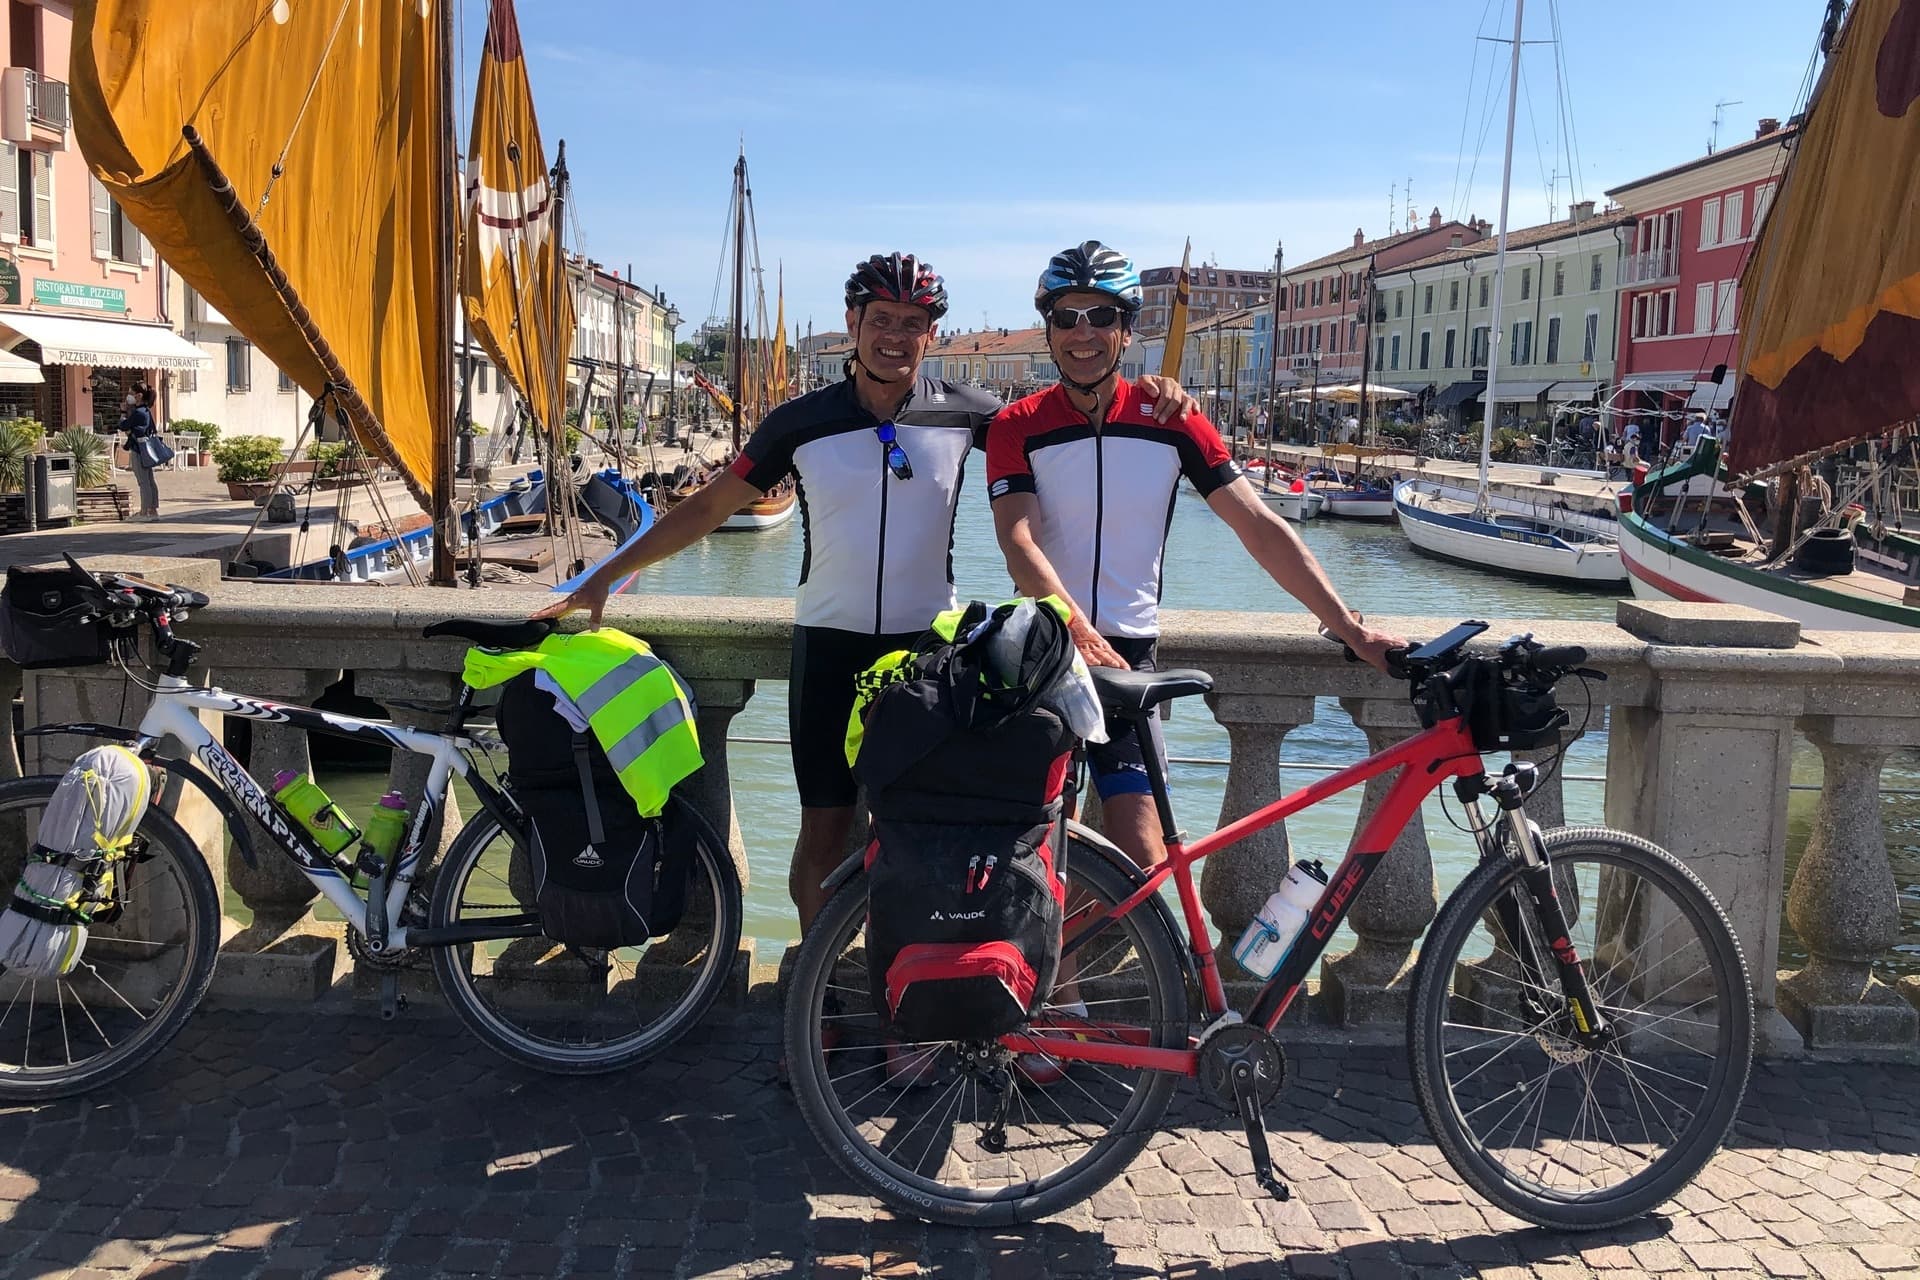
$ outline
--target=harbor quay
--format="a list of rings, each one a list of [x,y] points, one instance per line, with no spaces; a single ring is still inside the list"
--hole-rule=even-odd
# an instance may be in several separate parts
[[[1107,1190],[1039,1225],[967,1231],[895,1219],[836,1172],[777,1083],[780,948],[741,941],[721,1003],[692,1034],[656,1059],[610,1077],[559,1080],[502,1062],[440,1009],[425,966],[401,965],[399,1018],[380,1019],[378,989],[289,863],[231,858],[215,814],[188,788],[161,798],[214,865],[228,919],[208,1008],[133,1078],[91,1096],[0,1110],[0,1270],[21,1276],[906,1275],[1582,1276],[1709,1272],[1826,1278],[1920,1271],[1920,981],[1876,978],[1900,941],[1898,899],[1880,815],[1879,769],[1892,753],[1920,744],[1920,639],[1804,630],[1787,619],[1733,607],[1620,601],[1616,623],[1492,618],[1492,636],[1528,630],[1546,644],[1579,644],[1608,679],[1591,690],[1607,731],[1605,820],[1671,849],[1725,906],[1753,977],[1760,1058],[1729,1142],[1696,1182],[1653,1217],[1595,1234],[1557,1235],[1504,1216],[1458,1182],[1417,1117],[1404,1044],[1410,976],[1440,894],[1424,827],[1412,822],[1352,909],[1350,944],[1337,945],[1280,1029],[1290,1081],[1266,1115],[1291,1202],[1274,1201],[1254,1180],[1236,1120],[1184,1087],[1165,1133]],[[220,582],[215,561],[100,554],[88,564],[208,590],[214,605],[186,623],[211,681],[262,696],[307,703],[353,671],[356,689],[405,723],[452,701],[465,645],[420,639],[422,627],[451,614],[504,621],[525,616],[526,595]],[[1213,674],[1204,708],[1231,743],[1220,822],[1246,815],[1287,790],[1278,766],[1288,735],[1338,710],[1377,750],[1416,730],[1404,687],[1344,660],[1298,615],[1168,611],[1162,660]],[[692,683],[707,760],[686,791],[726,837],[743,880],[756,816],[737,805],[726,731],[764,683],[786,678],[792,611],[785,600],[616,597],[606,621],[646,639]],[[1285,827],[1274,827],[1202,863],[1200,891],[1216,937],[1236,938],[1293,858]],[[28,671],[0,668],[28,723],[118,720],[126,683],[111,667]],[[1796,737],[1815,744],[1824,767],[1806,850],[1788,877],[1787,771]],[[258,776],[310,763],[304,732],[256,722],[247,763]],[[35,737],[0,772],[62,769],[75,742]],[[1529,808],[1545,826],[1560,822],[1560,780],[1550,775]],[[1408,636],[1437,635],[1457,618],[1382,618]],[[411,794],[422,782],[410,762],[391,781]],[[1800,949],[1783,961],[1782,904]]]

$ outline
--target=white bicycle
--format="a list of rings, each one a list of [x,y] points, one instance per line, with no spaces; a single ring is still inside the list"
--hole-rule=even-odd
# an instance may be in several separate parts
[[[28,736],[71,735],[125,743],[153,766],[200,790],[222,815],[235,852],[251,866],[258,859],[244,811],[345,919],[353,960],[383,974],[383,1016],[396,1011],[397,972],[416,952],[427,951],[448,1004],[483,1041],[511,1059],[550,1072],[587,1075],[631,1066],[672,1044],[706,1012],[726,983],[743,927],[741,886],[726,845],[690,805],[676,796],[662,817],[661,894],[686,894],[676,927],[645,945],[611,951],[562,945],[545,938],[532,898],[527,856],[529,825],[499,767],[503,747],[493,733],[466,726],[475,708],[474,690],[462,685],[442,730],[421,729],[190,685],[186,678],[201,647],[175,634],[175,625],[210,602],[199,592],[122,575],[90,573],[69,557],[68,592],[83,602],[61,619],[76,630],[76,654],[97,654],[103,633],[110,659],[154,697],[136,729],[84,722],[31,727]],[[57,979],[0,972],[0,1100],[44,1099],[80,1093],[123,1077],[151,1058],[180,1030],[209,989],[221,936],[221,913],[212,871],[190,834],[156,805],[143,819],[111,909],[97,914],[79,967]],[[355,865],[322,849],[195,715],[199,710],[371,742],[429,757],[429,776],[399,853],[383,864],[360,867],[370,878],[365,897],[351,883]],[[60,777],[47,775],[0,782],[0,884],[12,884]],[[425,627],[424,637],[455,637],[497,650],[535,645],[552,624],[453,619]],[[479,805],[436,866],[426,855],[426,840],[457,776]],[[164,667],[152,677],[136,673],[143,627]],[[185,746],[185,757],[166,754],[169,739]]]

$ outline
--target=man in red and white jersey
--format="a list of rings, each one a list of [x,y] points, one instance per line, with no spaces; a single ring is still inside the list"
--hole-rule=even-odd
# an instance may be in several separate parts
[[[1365,660],[1384,670],[1385,651],[1404,642],[1372,628],[1344,604],[1319,565],[1288,524],[1266,507],[1238,470],[1217,429],[1197,412],[1160,422],[1152,398],[1117,374],[1142,297],[1138,275],[1129,259],[1095,240],[1056,254],[1040,278],[1035,298],[1061,382],[1006,407],[988,428],[987,472],[997,534],[1018,591],[1034,596],[1057,595],[1071,603],[1074,642],[1091,664],[1154,670],[1166,540],[1178,483],[1184,475],[1273,579]],[[1152,742],[1142,743],[1129,724],[1109,721],[1110,742],[1089,747],[1089,760],[1107,834],[1143,867],[1166,856],[1143,762],[1148,749],[1165,759],[1155,720],[1148,721]]]

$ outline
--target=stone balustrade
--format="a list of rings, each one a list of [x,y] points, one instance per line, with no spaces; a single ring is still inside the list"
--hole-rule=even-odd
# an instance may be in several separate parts
[[[1750,609],[1622,602],[1619,625],[1501,620],[1490,636],[1530,629],[1544,643],[1580,643],[1611,680],[1592,691],[1608,712],[1606,820],[1672,849],[1710,886],[1733,920],[1755,982],[1763,1051],[1920,1056],[1920,982],[1883,983],[1873,969],[1898,940],[1898,910],[1880,814],[1879,769],[1892,751],[1920,745],[1920,637],[1819,633]],[[422,626],[451,613],[504,620],[522,617],[537,597],[505,591],[475,593],[207,582],[208,562],[103,560],[93,567],[132,569],[210,590],[215,603],[182,630],[205,645],[204,671],[223,688],[308,701],[350,669],[358,692],[389,707],[396,719],[432,726],[438,718],[415,707],[451,702],[465,645],[419,638]],[[1303,616],[1172,612],[1164,617],[1163,662],[1211,671],[1216,688],[1205,702],[1232,747],[1220,821],[1239,818],[1291,789],[1279,770],[1286,735],[1336,704],[1378,750],[1417,729],[1403,686],[1342,659]],[[615,600],[606,621],[646,638],[693,683],[708,762],[688,787],[730,841],[743,874],[754,822],[733,812],[725,731],[761,681],[787,678],[791,610],[786,600],[654,597]],[[1352,948],[1324,961],[1311,1016],[1352,1030],[1399,1031],[1420,939],[1440,896],[1425,831],[1416,819],[1351,911]],[[229,930],[216,990],[229,997],[312,997],[345,978],[339,935],[311,918],[312,888],[264,845],[261,869],[225,868],[253,923]],[[1275,827],[1203,863],[1200,892],[1214,928],[1231,945],[1291,860],[1285,827]],[[112,668],[24,673],[26,721],[132,719],[145,701]],[[1826,771],[1811,838],[1790,889],[1785,883],[1788,773],[1796,732],[1818,747]],[[302,735],[255,723],[251,766],[258,777],[308,763]],[[177,785],[170,800],[219,871],[226,862],[216,815]],[[1782,904],[1811,958],[1798,972],[1778,974]],[[30,772],[61,767],[79,744],[30,738],[24,766]],[[1458,619],[1404,617],[1381,621],[1405,636],[1435,636]],[[1529,806],[1545,826],[1559,821],[1563,803],[1555,776]],[[421,776],[413,761],[396,763],[394,785],[417,790]],[[1387,784],[1376,780],[1361,799],[1361,822],[1379,802]],[[0,682],[22,676],[0,663]]]

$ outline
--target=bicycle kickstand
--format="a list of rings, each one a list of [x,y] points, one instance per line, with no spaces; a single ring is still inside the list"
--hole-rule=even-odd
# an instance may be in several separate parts
[[[398,973],[390,971],[380,974],[380,1016],[383,1021],[392,1021],[399,1011],[406,1008],[408,1003],[406,997],[398,989]]]
[[[1268,1135],[1265,1129],[1262,1104],[1252,1064],[1248,1062],[1236,1062],[1232,1071],[1232,1086],[1247,1138],[1256,1181],[1278,1201],[1285,1202],[1291,1199],[1290,1188],[1274,1174]]]

